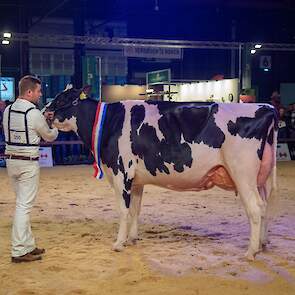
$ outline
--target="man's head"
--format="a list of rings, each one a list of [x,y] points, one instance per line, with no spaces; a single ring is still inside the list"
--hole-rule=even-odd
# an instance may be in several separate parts
[[[42,95],[41,88],[41,82],[38,78],[33,76],[27,75],[22,78],[19,82],[19,97],[27,100],[33,103],[38,104],[39,100]]]

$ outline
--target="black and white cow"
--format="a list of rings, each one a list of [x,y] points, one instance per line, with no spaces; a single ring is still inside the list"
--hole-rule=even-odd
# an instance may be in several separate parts
[[[250,222],[250,242],[246,257],[251,261],[267,242],[267,222],[268,204],[276,190],[276,163],[277,119],[276,112],[272,106],[266,104],[206,103],[183,103],[156,101],[123,101],[108,104],[103,127],[100,153],[102,168],[118,198],[120,213],[120,224],[117,239],[113,246],[114,251],[122,251],[125,242],[135,242],[138,237],[138,219],[144,185],[151,184],[179,191],[197,191],[209,189],[215,186],[234,191],[240,195]],[[58,94],[47,110],[54,112],[53,124],[63,131],[74,130],[88,147],[91,147],[92,131],[98,102],[90,99],[79,99],[83,89],[68,89]]]

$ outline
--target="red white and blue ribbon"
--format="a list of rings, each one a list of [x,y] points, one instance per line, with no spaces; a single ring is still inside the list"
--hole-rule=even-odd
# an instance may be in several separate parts
[[[101,164],[100,157],[102,134],[103,128],[103,124],[105,119],[107,107],[107,104],[103,103],[99,103],[97,108],[95,120],[92,133],[92,152],[94,156],[95,161],[93,164],[94,170],[94,177],[97,179],[101,179],[103,176],[103,172],[101,168]]]

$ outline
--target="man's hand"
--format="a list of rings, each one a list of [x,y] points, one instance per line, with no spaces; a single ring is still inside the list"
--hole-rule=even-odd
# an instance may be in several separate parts
[[[44,118],[45,116],[46,120],[48,120],[52,121],[54,116],[54,112],[49,111],[45,111],[44,114]]]
[[[54,112],[46,111],[45,110],[44,114],[43,114],[49,127],[51,128],[53,127],[52,124],[54,116]]]

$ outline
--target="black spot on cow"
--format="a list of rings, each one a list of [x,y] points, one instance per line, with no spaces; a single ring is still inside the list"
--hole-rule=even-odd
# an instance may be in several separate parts
[[[103,164],[112,169],[114,174],[117,175],[118,173],[119,165],[118,161],[119,155],[119,150],[118,141],[122,133],[123,126],[125,115],[125,108],[122,103],[114,103],[108,105],[102,134],[101,153],[101,159]]]
[[[272,128],[267,138],[267,141],[269,145],[273,145],[274,141],[274,128]]]
[[[123,177],[124,188],[122,194],[123,197],[125,201],[126,208],[129,208],[130,204],[131,189],[132,185],[133,177],[132,179],[128,177],[128,174],[125,169],[122,158],[120,155],[118,160],[119,164],[119,169],[122,173],[124,178]]]
[[[198,143],[202,142],[207,145],[214,148],[220,148],[225,138],[224,134],[215,124],[214,114],[218,111],[218,104],[179,103],[159,102],[148,102],[148,104],[152,104],[157,106],[161,117],[158,122],[159,128],[164,137],[159,139],[157,135],[155,127],[148,124],[148,122],[143,123],[145,116],[145,109],[143,105],[139,106],[134,106],[131,110],[131,133],[130,137],[132,146],[132,152],[143,160],[148,171],[155,176],[157,170],[168,174],[170,173],[166,163],[172,164],[176,172],[180,172],[184,171],[185,166],[191,167],[193,161],[189,144]]]
[[[169,174],[169,170],[161,157],[160,148],[161,142],[157,136],[155,128],[146,123],[142,124],[144,120],[145,116],[145,107],[142,105],[132,107],[131,112],[131,131],[130,136],[131,146],[133,154],[138,156],[144,160],[145,165],[147,169],[151,174],[155,176],[157,168],[161,172]]]
[[[258,140],[262,140],[260,148],[257,151],[258,156],[261,161],[266,141],[270,144],[273,144],[273,136],[274,130],[277,125],[277,116],[275,110],[271,107],[266,105],[262,105],[255,113],[254,118],[248,117],[241,117],[237,118],[236,123],[229,121],[228,124],[228,130],[231,134],[235,136],[239,135],[241,137],[250,139],[255,138]],[[274,121],[274,127],[268,133],[270,126]]]
[[[126,208],[129,208],[130,207],[131,195],[130,193],[126,192],[126,190],[123,190],[123,198],[125,202]]]
[[[173,133],[171,131],[170,133],[172,137],[175,132],[183,136],[185,141],[191,143],[200,143],[202,142],[210,147],[216,148],[220,148],[225,139],[225,136],[220,128],[216,125],[214,116],[218,111],[218,104],[205,102],[189,103],[153,102],[150,103],[158,105],[159,112],[162,116],[161,121],[167,121],[167,129],[172,129]],[[165,129],[164,124],[163,123],[162,128]]]
[[[160,172],[164,172],[169,174],[169,170],[167,166],[165,166],[160,150],[160,145],[161,143],[157,136],[155,128],[151,126],[146,123],[143,123],[137,135],[137,129],[132,125],[131,132],[131,145],[132,151],[134,155],[138,155],[142,159],[143,159],[147,170],[155,177],[157,168]]]

